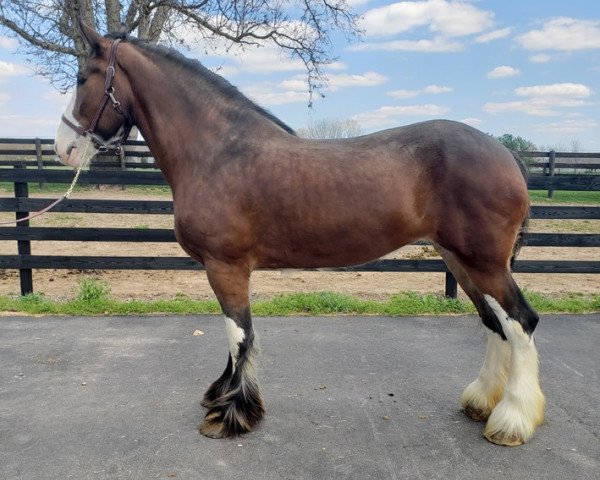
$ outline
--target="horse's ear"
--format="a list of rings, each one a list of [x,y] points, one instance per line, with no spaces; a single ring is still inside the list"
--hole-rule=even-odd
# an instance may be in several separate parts
[[[79,25],[80,29],[84,37],[95,52],[99,53],[101,49],[103,43],[105,39],[92,28],[86,24],[83,20],[79,19]]]

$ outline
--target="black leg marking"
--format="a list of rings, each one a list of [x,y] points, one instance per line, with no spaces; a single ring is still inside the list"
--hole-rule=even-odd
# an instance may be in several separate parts
[[[210,386],[205,393],[201,403],[203,407],[211,408],[216,400],[224,394],[228,389],[230,385],[233,368],[231,354],[229,354],[227,366],[221,376],[214,382]]]

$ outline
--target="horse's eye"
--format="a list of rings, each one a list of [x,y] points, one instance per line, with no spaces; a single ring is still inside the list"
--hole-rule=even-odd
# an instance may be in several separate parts
[[[79,74],[77,76],[77,85],[81,86],[82,85],[85,83],[86,79],[85,77]]]

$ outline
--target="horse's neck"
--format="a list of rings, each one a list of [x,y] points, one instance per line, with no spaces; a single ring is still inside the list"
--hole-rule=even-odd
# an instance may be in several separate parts
[[[256,135],[246,135],[255,139],[258,133],[269,135],[277,134],[279,128],[268,120],[256,115],[256,121],[249,125],[235,125],[227,99],[214,86],[211,92],[209,82],[202,91],[194,90],[195,85],[188,85],[169,68],[161,68],[155,62],[143,61],[138,55],[129,67],[127,73],[135,99],[133,107],[133,116],[138,127],[163,173],[170,184],[174,184],[177,175],[187,175],[212,165],[220,148],[233,137],[239,139],[244,136],[242,130],[250,128],[257,131]]]

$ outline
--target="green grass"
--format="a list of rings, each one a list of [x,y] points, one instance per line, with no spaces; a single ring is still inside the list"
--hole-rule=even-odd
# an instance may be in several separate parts
[[[128,185],[125,190],[129,193],[133,193],[141,195],[158,195],[165,196],[167,200],[171,199],[171,191],[168,186],[156,185]],[[65,193],[69,186],[68,184],[53,184],[49,183],[41,190],[38,183],[29,183],[29,195],[56,195]],[[13,183],[4,182],[0,182],[0,194],[14,194],[14,188]],[[96,185],[77,185],[73,192],[82,192],[93,191],[97,189]],[[121,192],[119,184],[111,186],[117,192]]]
[[[395,316],[465,314],[476,313],[471,302],[458,299],[450,299],[435,295],[410,292],[395,295],[383,300],[367,300],[332,292],[320,292],[318,293],[300,293],[279,295],[271,299],[253,302],[252,310],[255,316],[323,315],[372,315]],[[72,315],[140,315],[156,313],[188,315],[193,314],[215,314],[221,311],[216,300],[193,300],[181,294],[172,299],[151,301],[119,300],[111,298],[108,286],[91,280],[80,284],[79,290],[73,299],[62,301],[51,300],[42,294],[34,294],[22,297],[0,296],[0,311],[33,314]],[[536,310],[541,313],[571,313],[576,314],[596,312],[600,311],[600,295],[587,296],[580,294],[568,294],[561,297],[548,297],[534,292],[525,292],[526,296]]]
[[[547,191],[545,190],[530,190],[529,193],[530,201],[535,204],[559,204],[563,203],[584,204],[600,204],[600,191],[555,191],[552,199],[548,198]]]

